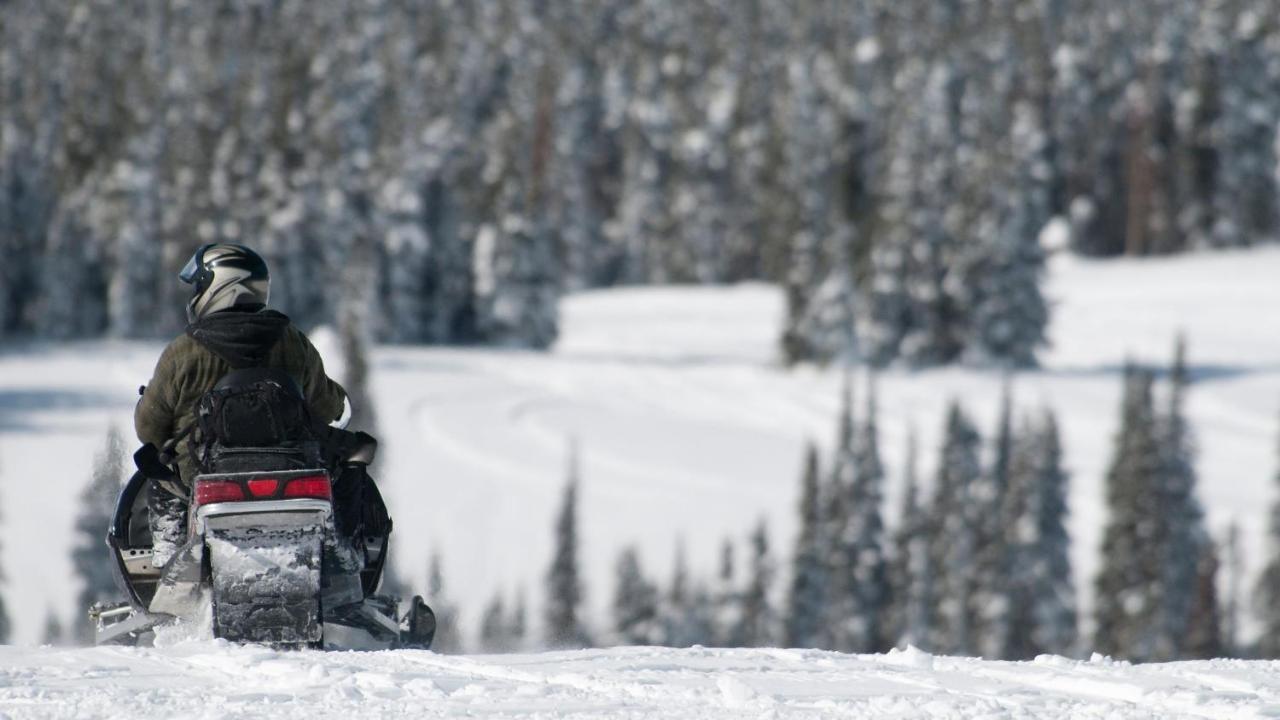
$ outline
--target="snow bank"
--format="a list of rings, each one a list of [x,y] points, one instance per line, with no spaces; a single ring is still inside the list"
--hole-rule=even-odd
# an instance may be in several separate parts
[[[160,650],[105,648],[86,650],[0,648],[0,716],[16,718],[269,718],[282,719],[435,717],[646,718],[713,720],[720,718],[986,718],[1260,718],[1280,715],[1280,665],[1261,662],[1220,661],[1138,666],[1073,661],[1047,656],[1026,664],[947,658],[900,662],[900,656],[850,656],[814,651],[625,648],[530,655],[451,657],[420,651],[369,653],[277,652],[216,642],[191,642]]]

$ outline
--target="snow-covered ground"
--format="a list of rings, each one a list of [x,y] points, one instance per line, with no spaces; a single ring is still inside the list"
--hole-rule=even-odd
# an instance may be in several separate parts
[[[552,353],[384,347],[374,353],[373,382],[385,450],[378,472],[397,524],[394,551],[401,576],[421,587],[430,550],[441,551],[449,594],[460,604],[468,633],[494,591],[527,590],[536,618],[571,437],[581,445],[583,482],[581,515],[591,620],[604,626],[616,553],[624,543],[638,543],[649,572],[667,578],[678,537],[684,538],[695,570],[709,577],[722,538],[742,539],[758,516],[767,516],[777,559],[790,553],[803,444],[809,437],[830,448],[841,384],[837,371],[780,369],[773,353],[783,303],[777,289],[757,285],[722,289],[686,288],[619,290],[578,295],[563,302],[563,339]],[[1199,438],[1201,490],[1214,532],[1236,519],[1245,533],[1246,587],[1262,563],[1264,514],[1274,495],[1280,410],[1280,250],[1266,249],[1158,260],[1093,262],[1064,257],[1053,260],[1047,290],[1055,309],[1044,369],[1015,379],[1016,403],[1029,411],[1046,404],[1059,411],[1073,483],[1070,496],[1076,577],[1087,604],[1103,520],[1102,478],[1116,421],[1122,364],[1127,356],[1165,364],[1178,330],[1186,332],[1196,381],[1188,405]],[[5,579],[0,589],[16,622],[16,641],[35,643],[50,608],[66,623],[78,618],[69,557],[76,500],[111,422],[128,431],[136,388],[147,381],[161,344],[104,341],[12,347],[0,351],[0,553]],[[895,523],[904,446],[911,425],[919,431],[923,477],[930,478],[945,404],[960,397],[989,433],[995,421],[1001,377],[991,372],[949,368],[925,372],[891,371],[879,378],[883,451],[890,469],[887,518]],[[935,684],[887,664],[823,656],[840,669],[829,682],[847,699],[862,691],[844,682],[861,674]],[[651,655],[612,652],[610,676],[643,700],[647,684],[624,669]],[[1181,666],[1161,679],[1191,699],[1206,691],[1193,676],[1220,666]],[[418,656],[375,661],[383,673],[427,673],[443,660]],[[514,659],[492,673],[559,674],[549,658]],[[42,656],[15,650],[0,658],[13,680]],[[1022,683],[1060,673],[1087,678],[1095,667],[1035,666]],[[568,693],[561,685],[489,678],[467,682]],[[728,666],[775,667],[764,655],[729,654]],[[104,652],[54,656],[111,667],[114,650]],[[649,672],[696,673],[687,663],[657,659]],[[138,662],[164,664],[170,655],[143,655]],[[352,671],[349,687],[362,693],[360,675]],[[715,697],[718,681],[708,680],[703,690]],[[995,679],[978,684],[1003,695]],[[998,701],[964,695],[972,705]],[[1124,692],[1142,695],[1140,681]],[[489,667],[479,659],[459,667]]]
[[[110,648],[67,650],[0,648],[0,717],[21,718],[301,718],[415,718],[460,717],[717,719],[722,718],[985,718],[1111,718],[1138,719],[1217,718],[1240,720],[1280,716],[1280,663],[1221,661],[1135,666],[1045,656],[1024,664],[935,657],[912,650],[880,656],[852,656],[815,651],[627,648],[528,655],[456,657],[417,651],[370,653],[279,652],[202,641],[156,650]]]

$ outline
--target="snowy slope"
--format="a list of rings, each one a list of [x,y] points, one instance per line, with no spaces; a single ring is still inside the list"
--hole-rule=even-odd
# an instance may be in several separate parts
[[[623,543],[639,543],[647,569],[666,579],[678,535],[686,541],[695,570],[709,575],[722,537],[741,539],[758,516],[768,516],[776,558],[790,552],[802,447],[808,437],[828,446],[834,433],[840,378],[832,371],[778,369],[773,350],[783,303],[776,289],[759,285],[723,289],[655,288],[586,293],[563,302],[563,339],[552,353],[386,347],[374,353],[373,380],[385,450],[378,473],[397,522],[395,551],[401,575],[421,586],[430,549],[441,550],[450,595],[461,604],[469,632],[492,592],[526,588],[536,614],[570,437],[581,444],[583,549],[593,621],[604,626],[616,553]],[[1070,496],[1077,580],[1087,600],[1103,520],[1101,482],[1117,414],[1121,365],[1127,355],[1164,364],[1179,328],[1187,333],[1195,379],[1188,406],[1199,438],[1201,490],[1215,532],[1233,518],[1243,523],[1249,580],[1262,562],[1262,526],[1278,462],[1274,452],[1280,422],[1280,250],[1262,250],[1159,260],[1094,262],[1055,258],[1047,287],[1056,310],[1044,369],[1016,378],[1017,403],[1024,409],[1049,404],[1059,411],[1073,483]],[[9,348],[0,353],[0,559],[5,571],[4,597],[18,621],[17,640],[35,642],[48,607],[68,622],[81,611],[72,607],[68,552],[76,500],[109,421],[129,429],[135,389],[147,380],[160,344],[93,342]],[[920,433],[923,477],[931,473],[945,403],[960,396],[989,433],[994,424],[1001,378],[989,372],[950,368],[926,372],[889,371],[880,380],[883,452],[890,469],[888,519],[896,519],[902,451],[911,425]]]
[[[79,650],[0,648],[0,717],[23,718],[303,718],[399,718],[466,717],[715,719],[720,718],[986,718],[1162,718],[1260,718],[1280,715],[1280,664],[1259,662],[1221,661],[1139,666],[1073,661],[1046,655],[1030,663],[1002,663],[934,657],[912,650],[881,656],[849,656],[815,651],[628,648],[529,655],[452,657],[417,651],[386,653],[287,653],[193,641],[162,650],[106,648]]]

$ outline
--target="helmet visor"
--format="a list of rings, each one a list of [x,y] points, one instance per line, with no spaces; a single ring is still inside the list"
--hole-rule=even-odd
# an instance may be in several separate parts
[[[179,274],[179,278],[183,283],[192,284],[196,282],[200,275],[203,268],[203,258],[205,251],[213,244],[206,244],[199,247]]]

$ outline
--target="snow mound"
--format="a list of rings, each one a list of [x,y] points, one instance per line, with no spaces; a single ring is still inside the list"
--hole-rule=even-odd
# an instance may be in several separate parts
[[[929,656],[916,650],[882,656],[854,656],[812,651],[623,648],[528,655],[453,657],[418,651],[359,653],[282,652],[215,642],[187,642],[163,649],[103,648],[79,650],[0,648],[0,715],[17,718],[264,717],[284,719],[430,717],[648,718],[713,720],[719,718],[887,718],[1259,718],[1280,715],[1280,664],[1263,662],[1219,661],[1137,666],[1102,666],[1085,662],[1009,663]]]

